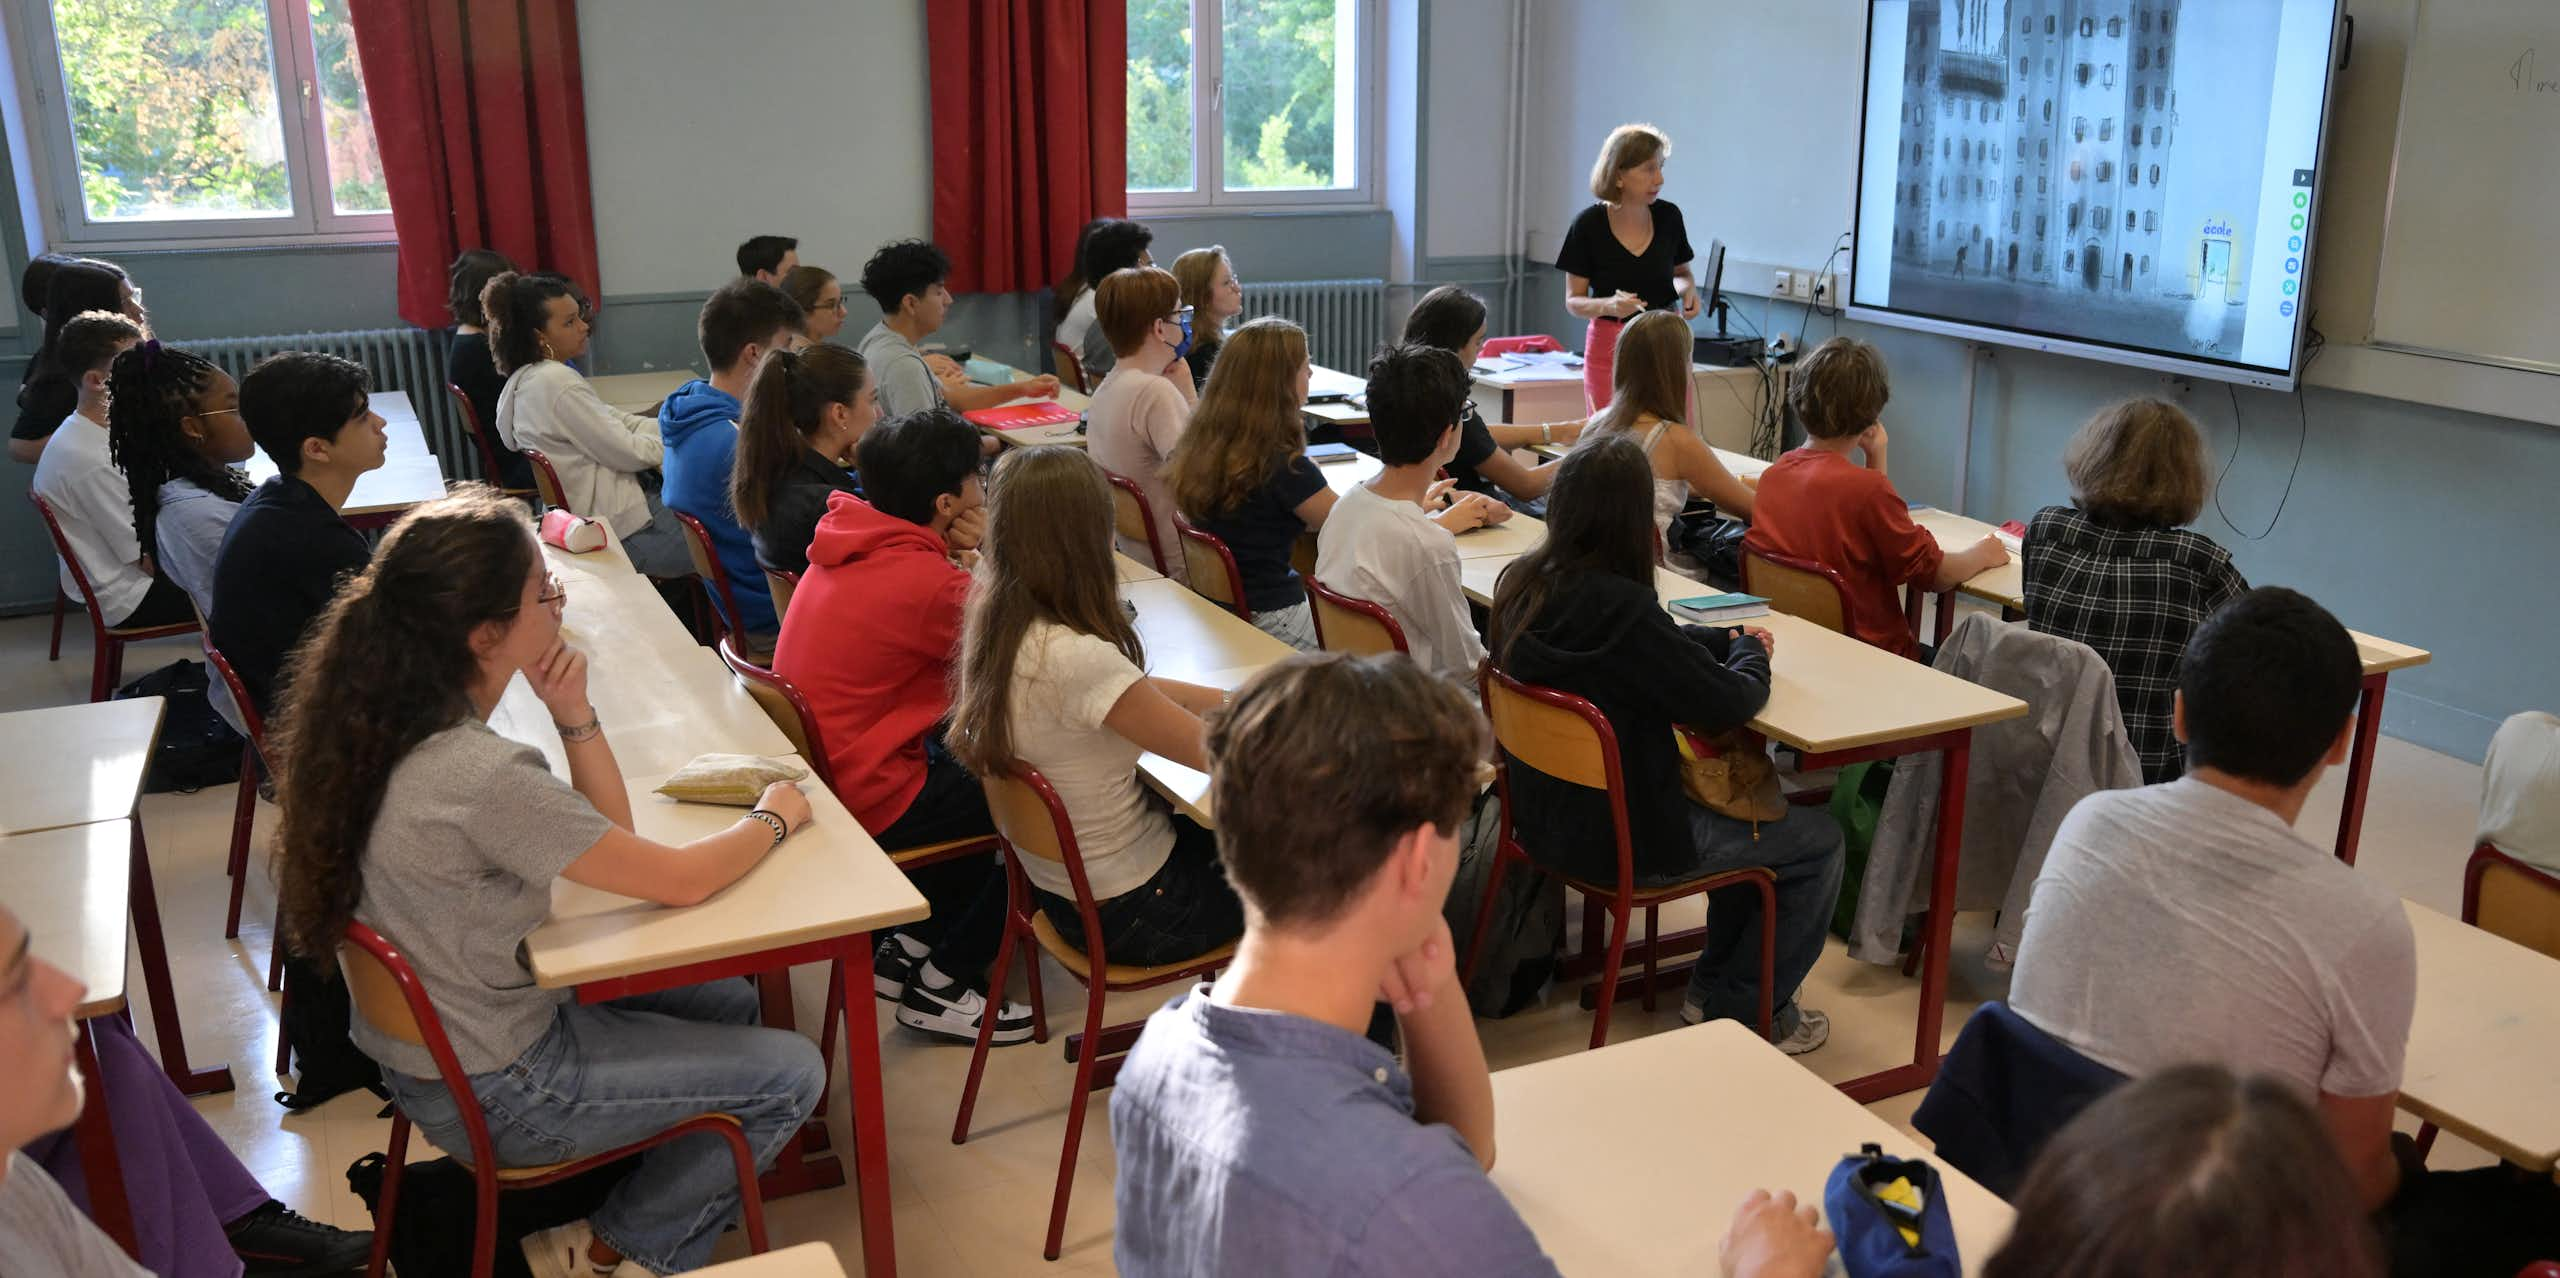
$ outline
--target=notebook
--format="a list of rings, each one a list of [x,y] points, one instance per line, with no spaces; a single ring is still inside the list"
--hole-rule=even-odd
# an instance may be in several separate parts
[[[1338,443],[1312,443],[1306,446],[1306,455],[1319,466],[1351,461],[1359,455],[1350,444]]]
[[[1671,607],[1699,622],[1726,622],[1766,615],[1770,612],[1767,598],[1741,593],[1726,593],[1671,600]]]
[[[963,414],[966,419],[984,428],[1006,430],[1061,424],[1077,421],[1081,414],[1052,400],[1036,400],[971,411]]]

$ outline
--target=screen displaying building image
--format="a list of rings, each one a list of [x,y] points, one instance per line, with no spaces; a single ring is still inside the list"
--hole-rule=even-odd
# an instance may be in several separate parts
[[[2334,0],[1876,0],[1872,14],[1853,303],[1865,307],[2194,360],[2290,371],[2309,205]]]

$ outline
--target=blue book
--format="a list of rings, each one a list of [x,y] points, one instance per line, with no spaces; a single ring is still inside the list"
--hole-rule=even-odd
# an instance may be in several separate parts
[[[1673,600],[1670,606],[1693,619],[1702,622],[1725,622],[1765,615],[1770,612],[1767,598],[1741,593],[1724,593]]]

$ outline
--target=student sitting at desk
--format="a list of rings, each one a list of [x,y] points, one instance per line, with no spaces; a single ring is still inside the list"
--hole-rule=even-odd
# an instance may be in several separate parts
[[[778,285],[782,278],[799,265],[796,237],[766,234],[752,236],[738,245],[734,257],[739,276],[770,285]]]
[[[496,366],[506,377],[493,428],[508,447],[543,451],[556,473],[569,510],[607,524],[638,571],[656,578],[689,578],[693,563],[680,525],[660,501],[658,470],[665,454],[657,420],[605,405],[585,376],[567,362],[585,353],[591,331],[584,306],[564,276],[508,274],[493,277],[482,297]]]
[[[2500,1172],[2424,1173],[2397,1158],[2391,1137],[2416,993],[2415,939],[2400,903],[2386,886],[2298,835],[2292,827],[2324,770],[2346,759],[2361,680],[2360,656],[2350,636],[2320,605],[2288,589],[2258,588],[2229,603],[2196,629],[2181,670],[2172,723],[2187,747],[2188,772],[2175,782],[2089,795],[2064,819],[2036,885],[2009,994],[2015,1012],[2091,1060],[2137,1079],[2192,1060],[2276,1076],[2317,1107],[2367,1209],[2384,1213],[2395,1254],[2421,1272],[2512,1274],[2529,1260],[2560,1253],[2560,1191],[2542,1177],[2540,1195],[2519,1195]]]
[[[1487,425],[1470,401],[1462,418],[1459,449],[1445,467],[1460,489],[1508,501],[1517,508],[1528,509],[1551,488],[1556,461],[1527,465],[1508,450],[1549,443],[1571,443],[1585,429],[1582,421],[1533,425]],[[1444,285],[1429,291],[1406,317],[1402,341],[1453,351],[1463,366],[1472,367],[1486,338],[1486,307],[1480,298],[1458,286]]]
[[[1640,447],[1622,436],[1584,440],[1568,457],[1550,497],[1546,540],[1502,571],[1488,622],[1494,665],[1517,679],[1586,697],[1609,719],[1622,758],[1635,873],[1642,884],[1667,883],[1745,867],[1765,867],[1776,876],[1777,919],[1763,917],[1757,894],[1742,886],[1709,894],[1709,948],[1693,970],[1680,1015],[1687,1022],[1757,1016],[1759,932],[1775,927],[1775,988],[1769,992],[1777,1048],[1792,1055],[1815,1051],[1828,1040],[1828,1016],[1797,1003],[1798,988],[1820,954],[1843,874],[1844,843],[1838,826],[1822,811],[1792,805],[1778,822],[1747,822],[1694,803],[1683,791],[1675,726],[1713,735],[1746,724],[1768,701],[1772,638],[1767,630],[1683,625],[1656,601],[1653,543],[1641,495],[1651,473]],[[1547,777],[1515,760],[1509,764],[1514,826],[1533,861],[1605,884],[1616,880],[1604,794]]]
[[[496,439],[496,408],[506,380],[494,362],[481,298],[491,278],[518,270],[505,256],[483,248],[462,252],[449,267],[449,310],[457,326],[448,350],[448,383],[462,390],[482,431],[489,435],[498,469],[494,482],[511,489],[532,489],[534,484],[530,463],[518,452]]]
[[[777,350],[764,359],[747,394],[729,483],[728,506],[751,535],[757,571],[804,572],[808,545],[834,491],[860,495],[862,488],[852,472],[856,447],[879,416],[867,364],[858,353],[838,345],[816,344],[799,351]]]
[[[340,514],[361,475],[383,465],[387,444],[384,423],[369,405],[370,375],[364,367],[334,355],[284,351],[261,362],[240,382],[239,410],[252,437],[280,472],[253,491],[233,517],[214,562],[213,610],[207,617],[207,634],[234,669],[257,710],[272,725],[277,715],[287,657],[348,576],[362,569],[371,557],[369,544]]]
[[[2560,876],[2560,718],[2542,711],[2519,713],[2501,723],[2483,759],[2483,794],[2476,840],[2550,873]]]
[[[39,461],[46,439],[78,409],[80,373],[65,368],[59,354],[63,331],[76,317],[93,312],[121,314],[147,336],[149,323],[139,288],[115,264],[88,258],[64,259],[45,276],[45,297],[39,309],[43,323],[40,345],[27,362],[17,400],[20,411],[9,442],[10,459],[32,464]],[[36,276],[36,264],[30,263],[28,278]]]
[[[1104,476],[1083,451],[1062,445],[1009,451],[995,467],[983,559],[968,600],[957,667],[959,683],[949,729],[952,751],[974,776],[999,776],[1018,764],[1036,768],[1054,788],[1072,823],[1106,936],[1098,938],[1112,963],[1150,965],[1192,958],[1235,937],[1242,929],[1242,907],[1221,873],[1211,832],[1151,802],[1135,771],[1144,751],[1197,770],[1208,768],[1201,715],[1224,701],[1223,691],[1145,674],[1145,649],[1120,603],[1111,552],[1112,502]],[[1019,862],[1046,916],[1071,945],[1087,945],[1065,867],[1032,856]]]
[[[776,285],[802,309],[805,317],[805,335],[811,343],[831,342],[844,328],[847,310],[842,286],[833,273],[815,266],[801,265],[791,268]]]
[[[210,362],[179,349],[157,345],[152,349],[128,349],[109,369],[109,450],[125,479],[137,544],[147,549],[159,573],[186,593],[200,619],[212,616],[215,563],[231,522],[253,487],[237,466],[251,456],[255,445],[240,414],[238,382]],[[214,680],[208,700],[220,716],[238,731],[244,722],[222,680]]]
[[[1178,284],[1170,273],[1150,266],[1114,272],[1096,287],[1098,327],[1120,359],[1095,388],[1085,415],[1088,449],[1093,460],[1107,472],[1133,481],[1146,497],[1170,578],[1188,581],[1173,522],[1176,505],[1163,471],[1193,411],[1196,395],[1188,368],[1181,357],[1190,318],[1181,304]],[[1146,546],[1122,544],[1123,551],[1145,560]]]
[[[190,615],[186,591],[157,571],[138,535],[129,490],[112,457],[108,370],[118,354],[143,340],[140,328],[121,314],[88,311],[64,326],[50,358],[75,378],[79,393],[74,409],[46,441],[33,476],[32,492],[44,499],[96,597],[96,612],[111,626],[156,626],[186,621]],[[81,598],[67,560],[59,568],[60,591],[74,599]]]
[[[1385,607],[1403,630],[1411,656],[1429,671],[1462,683],[1470,681],[1484,654],[1464,591],[1454,535],[1509,519],[1510,509],[1481,494],[1462,493],[1437,513],[1428,513],[1450,485],[1433,477],[1459,446],[1467,374],[1452,353],[1433,347],[1405,344],[1388,348],[1370,362],[1366,389],[1372,428],[1384,467],[1379,475],[1340,498],[1328,515],[1319,536],[1315,578],[1332,590]]]
[[[1059,315],[1052,342],[1074,353],[1082,367],[1086,387],[1096,387],[1120,357],[1106,332],[1099,327],[1098,294],[1101,283],[1120,270],[1154,267],[1149,249],[1153,232],[1138,221],[1107,217],[1088,224],[1080,234],[1073,271],[1056,292]]]
[[[965,413],[1015,400],[1055,395],[1059,381],[1044,374],[994,386],[949,384],[937,376],[916,345],[942,328],[954,299],[945,285],[952,263],[939,248],[923,240],[907,239],[884,245],[865,263],[860,286],[881,309],[883,318],[864,335],[858,347],[877,381],[880,410],[884,416],[903,416],[947,403]]]
[[[884,848],[893,852],[994,833],[981,786],[951,755],[940,726],[952,707],[948,676],[959,642],[970,577],[949,537],[957,525],[977,518],[984,503],[977,430],[947,407],[882,422],[863,437],[859,449],[865,494],[832,493],[809,547],[809,566],[785,622],[774,668],[800,690],[828,743],[837,795]],[[991,855],[929,865],[909,873],[933,907],[929,918],[882,936],[875,959],[875,994],[896,1001],[900,1024],[974,1043],[987,1006],[985,978],[1001,939],[1007,893],[1002,873]],[[1007,1003],[990,1041],[1002,1044],[1028,1041],[1032,1028],[1029,1007]]]
[[[1693,493],[1713,502],[1722,514],[1749,521],[1754,513],[1754,487],[1733,475],[1699,433],[1686,425],[1692,388],[1691,335],[1685,321],[1669,311],[1648,312],[1625,326],[1618,340],[1610,405],[1596,413],[1580,436],[1583,443],[1604,435],[1623,435],[1638,441],[1652,469],[1651,507],[1656,533],[1668,547],[1671,523],[1684,509]]]
[[[2170,722],[2181,656],[2198,624],[2249,587],[2226,550],[2204,534],[2183,527],[2197,519],[2210,486],[2202,442],[2193,420],[2174,404],[2142,398],[2103,409],[2077,432],[2063,456],[2073,504],[2043,508],[2030,522],[2021,545],[2027,620],[2033,629],[2082,642],[2096,650],[2114,675],[2119,705],[2147,784],[2179,777],[2184,759]]]
[[[1318,648],[1307,594],[1290,559],[1301,536],[1322,527],[1337,498],[1306,452],[1301,414],[1311,370],[1304,331],[1286,319],[1265,316],[1242,327],[1229,341],[1223,372],[1212,377],[1166,466],[1166,483],[1179,510],[1195,525],[1223,540],[1234,557],[1254,626],[1304,651]]]
[[[788,782],[767,787],[757,808],[719,832],[674,848],[635,834],[627,785],[586,693],[587,657],[560,637],[564,588],[550,575],[521,507],[482,487],[414,508],[385,538],[375,563],[348,584],[296,656],[297,706],[280,725],[279,929],[295,954],[317,960],[335,953],[350,921],[363,921],[399,948],[424,983],[489,1121],[496,1158],[505,1166],[547,1165],[626,1143],[707,1111],[735,1115],[761,1166],[802,1126],[826,1084],[816,1045],[794,1032],[756,1028],[757,998],[746,981],[727,980],[591,1005],[536,983],[521,947],[550,914],[555,878],[666,905],[694,905],[735,882],[809,819],[808,801]],[[527,1240],[528,1251],[553,1253],[537,1272],[608,1274],[626,1255],[653,1275],[699,1268],[738,1205],[735,1168],[722,1142],[700,1134],[649,1150],[588,1221]],[[351,1027],[355,1043],[378,1062],[392,1099],[438,1148],[468,1153],[462,1121],[425,1048],[378,1031],[358,1012]],[[498,735],[485,721],[520,672],[556,724],[569,767],[566,782],[551,773],[541,752]]]
[[[1879,416],[1890,394],[1881,355],[1869,343],[1846,337],[1829,339],[1803,359],[1790,383],[1789,399],[1810,437],[1764,472],[1757,486],[1746,547],[1820,564],[1839,574],[1849,597],[1842,600],[1853,637],[1905,657],[1920,658],[1920,649],[1897,596],[1899,586],[1940,593],[2008,560],[2006,550],[1993,535],[1960,552],[1944,553],[1933,536],[1911,520],[1906,502],[1887,477],[1887,435]],[[1864,467],[1849,459],[1853,451],[1865,454]]]
[[[658,412],[657,431],[663,446],[663,500],[668,507],[696,519],[708,533],[740,615],[726,619],[750,652],[769,652],[779,622],[750,535],[731,512],[729,496],[740,431],[741,402],[758,367],[768,353],[797,349],[805,316],[797,304],[774,286],[743,278],[720,288],[705,302],[698,319],[698,340],[711,372],[709,378],[690,381],[665,398]]]
[[[1223,246],[1215,245],[1182,253],[1171,268],[1180,287],[1182,303],[1193,310],[1193,341],[1187,357],[1197,391],[1204,392],[1216,358],[1227,335],[1227,326],[1240,315],[1243,304],[1242,285]]]

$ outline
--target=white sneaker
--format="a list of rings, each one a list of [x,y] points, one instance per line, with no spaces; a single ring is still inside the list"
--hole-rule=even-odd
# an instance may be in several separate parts
[[[953,982],[936,989],[928,987],[925,964],[919,967],[918,975],[908,983],[895,1013],[896,1022],[911,1028],[972,1044],[978,1039],[981,1022],[989,1009],[989,1000],[979,992]],[[1030,1041],[1033,1031],[1031,1009],[1025,1004],[1006,1002],[996,1009],[997,1024],[989,1037],[990,1045],[1000,1046]]]
[[[604,1274],[617,1278],[659,1278],[654,1273],[626,1259],[609,1266],[597,1266],[587,1256],[593,1236],[587,1221],[581,1220],[528,1235],[521,1242],[522,1251],[532,1278],[601,1278]]]
[[[1799,1023],[1794,1031],[1772,1044],[1787,1055],[1803,1055],[1818,1049],[1827,1042],[1830,1025],[1827,1015],[1819,1011],[1798,1007]],[[1684,1024],[1695,1025],[1703,1022],[1706,1016],[1700,1004],[1684,1000],[1679,1014]]]

